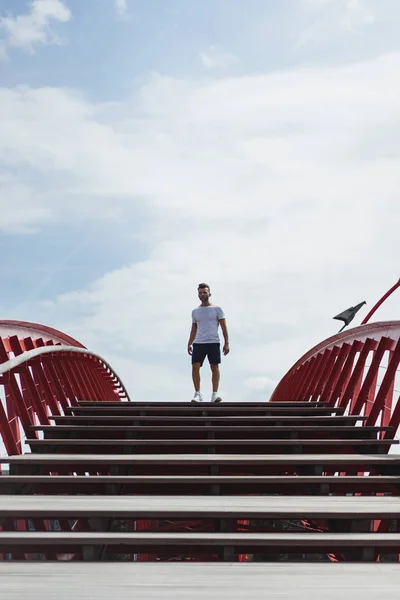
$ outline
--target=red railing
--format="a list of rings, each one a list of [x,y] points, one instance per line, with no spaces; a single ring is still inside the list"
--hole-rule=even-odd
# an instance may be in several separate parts
[[[368,324],[357,327],[329,338],[313,348],[297,361],[281,380],[272,394],[271,401],[277,402],[286,400],[305,401],[326,401],[332,406],[344,407],[347,414],[360,414],[368,417],[363,425],[377,425],[393,427],[396,432],[400,422],[400,404],[398,400],[400,393],[400,385],[396,385],[396,380],[400,382],[399,372],[400,356],[400,321],[391,321]],[[393,437],[393,430],[382,433],[383,437]]]
[[[80,400],[114,401],[129,400],[128,395],[120,379],[107,362],[100,356],[89,351],[77,341],[55,330],[34,324],[14,322],[9,322],[8,329],[17,333],[6,337],[0,337],[0,440],[4,443],[6,454],[21,454],[21,441],[29,432],[29,437],[38,435],[29,428],[36,424],[49,424],[49,416],[63,414],[66,407],[75,405]],[[0,326],[0,333],[7,331],[7,322],[1,321]],[[22,332],[31,334],[21,339],[17,334]],[[43,333],[43,337],[32,337],[36,333]]]

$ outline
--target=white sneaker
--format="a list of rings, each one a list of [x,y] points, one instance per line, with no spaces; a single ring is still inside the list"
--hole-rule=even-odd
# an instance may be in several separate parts
[[[195,393],[191,401],[192,402],[202,402],[203,400],[203,398],[200,392],[195,392]]]
[[[219,403],[223,400],[222,399],[218,394],[217,392],[213,392],[212,394],[211,401],[213,403]]]

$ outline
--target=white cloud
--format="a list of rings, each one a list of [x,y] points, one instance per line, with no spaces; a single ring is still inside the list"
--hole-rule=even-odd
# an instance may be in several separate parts
[[[245,386],[253,390],[269,392],[276,386],[276,382],[267,377],[259,376],[257,377],[251,377],[247,378],[244,382]]]
[[[354,33],[364,26],[373,24],[382,7],[381,3],[372,2],[371,0],[305,0],[305,7],[315,12],[316,17],[311,24],[302,33],[299,39],[298,46],[302,46],[311,43],[323,43],[344,33]]]
[[[365,299],[370,303],[398,277],[397,245],[400,160],[398,98],[400,91],[400,54],[394,54],[350,66],[327,69],[302,69],[270,74],[216,80],[182,80],[154,75],[141,89],[138,95],[116,105],[95,105],[69,90],[19,88],[1,91],[0,156],[4,171],[2,185],[7,187],[7,221],[0,221],[3,231],[40,226],[44,219],[65,222],[65,215],[81,219],[106,218],[112,228],[114,209],[127,221],[134,218],[137,205],[148,215],[151,226],[140,233],[150,248],[147,258],[135,259],[135,244],[123,267],[105,275],[83,289],[64,294],[43,309],[43,317],[109,357],[118,372],[120,360],[132,397],[143,396],[150,376],[153,398],[181,399],[186,378],[188,394],[191,390],[188,357],[185,350],[198,281],[210,281],[216,301],[226,309],[232,340],[232,351],[223,364],[222,392],[232,400],[259,398],[305,350],[339,328],[331,318],[343,309]],[[25,212],[28,196],[40,198],[40,213]],[[130,370],[126,359],[131,356],[136,368]],[[209,387],[208,370],[203,373]]]
[[[223,50],[217,46],[212,45],[205,51],[200,53],[200,58],[202,63],[205,68],[209,69],[222,68],[226,68],[235,64],[239,61],[236,56]]]
[[[126,14],[128,8],[127,4],[127,0],[115,0],[115,4],[118,16],[122,16]]]
[[[342,25],[348,30],[354,32],[359,25],[374,23],[376,14],[374,7],[371,3],[368,3],[364,0],[347,0],[344,7],[344,11],[341,20]]]
[[[60,44],[61,40],[52,29],[51,25],[56,22],[65,23],[71,19],[71,12],[64,2],[60,0],[33,0],[30,5],[30,12],[14,17],[10,16],[0,17],[0,33],[2,30],[4,39],[1,43],[2,53],[5,54],[7,47],[24,49],[32,53],[36,45]]]
[[[34,190],[14,177],[9,174],[2,174],[0,170],[0,188],[1,192],[0,201],[0,231],[6,231],[10,233],[32,233],[36,231],[36,223],[44,224],[49,216],[49,208],[42,201],[39,194],[36,194]]]

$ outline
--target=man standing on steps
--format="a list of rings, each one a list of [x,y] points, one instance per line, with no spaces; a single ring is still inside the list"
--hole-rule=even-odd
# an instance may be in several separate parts
[[[218,330],[220,324],[224,338],[223,355],[229,354],[229,339],[225,316],[221,307],[211,304],[210,300],[211,294],[209,285],[205,283],[200,283],[198,287],[198,296],[201,302],[200,306],[192,311],[192,326],[188,343],[188,352],[192,357],[192,377],[195,391],[192,402],[200,402],[204,400],[200,391],[200,370],[206,357],[208,358],[212,373],[212,393],[211,402],[221,402],[221,398],[218,395],[218,391],[220,376],[219,364],[221,363],[221,357],[220,342]]]

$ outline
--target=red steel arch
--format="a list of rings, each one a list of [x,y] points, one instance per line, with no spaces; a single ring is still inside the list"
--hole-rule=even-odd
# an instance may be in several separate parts
[[[63,414],[65,407],[76,405],[79,400],[116,401],[129,400],[127,392],[121,380],[104,358],[87,350],[83,344],[62,332],[44,325],[22,321],[4,321],[0,322],[0,439],[4,444],[7,454],[21,454],[21,441],[34,424],[49,424],[49,416]]]
[[[29,337],[32,339],[43,339],[45,343],[51,341],[55,344],[59,343],[82,348],[85,348],[85,346],[72,337],[54,328],[45,325],[32,322],[15,320],[0,320],[0,337],[4,337],[8,338],[14,335],[25,338]]]
[[[333,406],[344,407],[349,414],[359,414],[369,417],[363,425],[375,425],[390,426],[397,430],[400,422],[400,404],[398,400],[400,391],[395,388],[400,361],[400,320],[362,325],[331,337],[317,345],[306,353],[292,366],[279,383],[272,394],[271,401],[276,402],[287,400],[304,401],[324,401]]]

